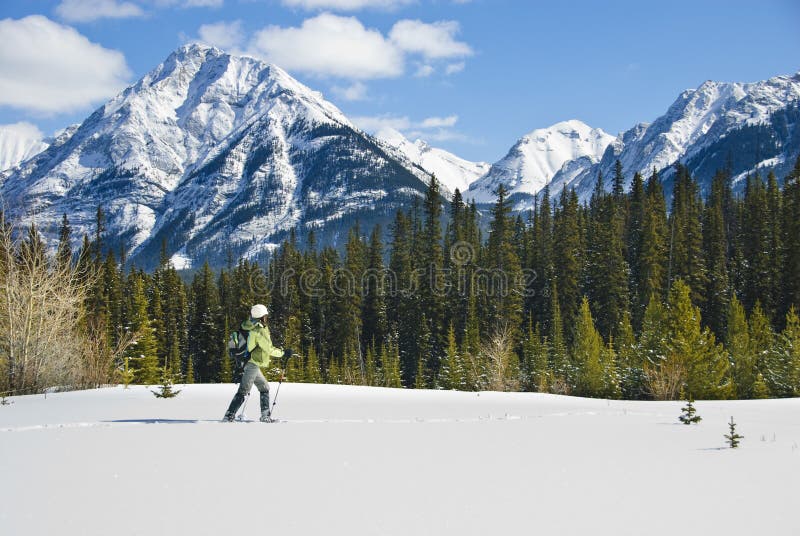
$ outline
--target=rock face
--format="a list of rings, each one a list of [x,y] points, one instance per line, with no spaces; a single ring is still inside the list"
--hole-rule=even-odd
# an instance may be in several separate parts
[[[17,218],[25,225],[33,218],[43,226],[44,236],[55,237],[55,225],[66,212],[79,241],[83,233],[92,233],[98,205],[106,212],[108,245],[126,250],[131,261],[147,268],[157,262],[162,240],[176,263],[185,267],[207,260],[219,266],[228,255],[259,259],[295,228],[300,239],[313,228],[320,243],[336,244],[342,231],[358,220],[364,229],[389,221],[398,207],[406,206],[423,192],[430,175],[353,126],[337,108],[275,66],[247,57],[237,57],[206,46],[188,45],[174,52],[158,67],[97,110],[77,128],[66,131],[45,150],[2,176],[2,193]]]

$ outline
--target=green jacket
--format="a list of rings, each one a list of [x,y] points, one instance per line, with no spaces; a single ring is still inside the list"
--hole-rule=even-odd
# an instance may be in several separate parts
[[[269,329],[261,324],[260,322],[250,319],[244,321],[241,326],[243,330],[248,331],[247,348],[250,353],[250,362],[255,364],[261,368],[265,368],[269,366],[271,357],[281,357],[283,354],[283,350],[275,347],[272,344]]]

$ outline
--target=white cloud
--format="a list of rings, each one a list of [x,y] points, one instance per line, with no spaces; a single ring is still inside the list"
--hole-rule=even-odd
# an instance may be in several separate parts
[[[353,11],[368,8],[390,9],[413,3],[415,0],[282,0],[282,4],[289,7],[297,7],[309,10],[327,9],[339,11]]]
[[[414,76],[417,77],[427,77],[433,74],[435,71],[434,67],[428,64],[420,64],[417,69]]]
[[[390,39],[403,51],[420,54],[427,58],[438,59],[469,56],[473,53],[471,47],[466,43],[454,40],[459,30],[459,24],[455,21],[441,21],[433,23],[427,23],[417,20],[401,20],[394,25],[389,35]]]
[[[465,66],[465,62],[461,62],[453,63],[447,65],[445,69],[445,74],[450,75],[458,73],[464,70]]]
[[[224,3],[224,0],[186,0],[183,4],[184,7],[210,7],[215,8],[222,7]]]
[[[18,20],[12,19],[0,19],[0,104],[36,112],[52,113],[73,111],[107,99],[123,89],[131,74],[123,54],[91,42],[73,28],[56,23],[43,16],[33,15]]]
[[[221,22],[201,25],[198,31],[198,37],[196,40],[202,43],[220,48],[227,51],[235,53],[245,40],[245,35],[243,30],[241,21],[238,20],[230,22]]]
[[[384,139],[396,139],[398,133],[411,140],[416,139],[423,139],[430,142],[437,142],[456,141],[474,143],[473,139],[453,129],[456,125],[459,119],[457,115],[452,115],[444,117],[432,116],[416,121],[411,120],[408,116],[397,116],[388,114],[375,116],[359,116],[351,118],[354,124],[363,130]]]
[[[365,100],[367,96],[367,88],[365,84],[359,81],[355,81],[352,85],[344,87],[338,86],[333,86],[331,91],[340,98],[347,101],[354,101]]]
[[[361,116],[353,117],[352,120],[358,127],[367,132],[377,132],[382,130],[391,129],[405,132],[421,134],[427,131],[438,129],[447,128],[455,126],[458,121],[458,115],[452,115],[445,117],[431,116],[418,121],[413,121],[407,116],[380,115],[378,116]]]
[[[127,1],[120,2],[116,0],[62,0],[60,4],[56,7],[56,13],[65,20],[72,22],[88,22],[104,18],[120,18],[139,17],[144,15],[143,10],[137,5]]]
[[[423,120],[419,125],[420,128],[426,129],[431,128],[448,127],[452,127],[457,123],[458,119],[458,115],[452,115],[445,117],[430,117]]]
[[[158,8],[165,8],[178,7],[183,8],[206,7],[216,8],[224,6],[224,0],[149,0]]]
[[[259,31],[253,36],[248,52],[289,70],[295,70],[315,75],[330,76],[359,80],[400,76],[404,69],[404,58],[402,52],[382,35],[379,31],[365,28],[357,18],[343,17],[327,13],[323,13],[313,18],[306,19],[300,27],[283,28],[278,26],[270,26]]]

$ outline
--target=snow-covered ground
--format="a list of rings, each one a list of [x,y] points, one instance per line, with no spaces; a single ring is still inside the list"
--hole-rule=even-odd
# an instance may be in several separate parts
[[[275,413],[289,422],[276,424],[218,422],[236,388],[230,385],[189,385],[176,399],[158,400],[143,386],[13,398],[13,405],[0,406],[0,535],[39,535],[364,534],[409,535],[476,534],[610,534],[619,535],[800,534],[797,487],[800,470],[800,399],[737,402],[697,402],[701,425],[688,427],[678,423],[681,403],[604,401],[536,394],[466,393],[291,384],[283,384]],[[726,423],[733,415],[745,439],[738,450],[723,448]],[[246,411],[252,419],[258,414],[255,395]]]

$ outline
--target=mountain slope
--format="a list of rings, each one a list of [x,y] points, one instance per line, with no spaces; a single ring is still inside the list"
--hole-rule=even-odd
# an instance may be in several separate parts
[[[418,166],[428,173],[435,175],[444,188],[450,192],[454,192],[457,187],[463,194],[471,184],[489,171],[490,165],[485,162],[472,162],[461,158],[445,150],[431,146],[423,140],[410,141],[401,133],[394,129],[386,128],[376,133],[376,137],[398,151],[413,164]]]
[[[800,72],[792,76],[777,76],[761,82],[747,83],[705,82],[696,89],[684,91],[663,115],[650,124],[640,124],[625,132],[606,150],[600,162],[568,180],[556,175],[554,183],[574,186],[582,199],[587,199],[600,172],[606,177],[611,177],[616,159],[621,161],[626,177],[626,186],[630,185],[634,173],[638,171],[648,176],[654,168],[662,173],[662,180],[669,183],[673,174],[671,166],[679,161],[686,163],[704,189],[716,170],[732,163],[734,175],[745,175],[763,166],[776,168],[776,174],[783,176],[799,153],[800,147],[795,143],[794,116],[790,109],[800,101]],[[747,141],[748,136],[756,138],[765,126],[760,139]]]
[[[29,123],[14,123],[16,124],[0,125],[0,171],[6,170],[13,167],[37,154],[47,148],[49,144],[42,136],[38,129],[33,125]]]
[[[109,246],[126,248],[132,261],[148,267],[156,263],[160,246],[165,240],[168,252],[185,263],[207,260],[221,265],[228,252],[255,258],[271,250],[289,230],[297,228],[300,237],[313,227],[323,243],[336,242],[340,227],[350,227],[342,218],[359,218],[365,226],[386,221],[398,206],[406,204],[425,188],[426,172],[410,168],[370,137],[355,128],[337,108],[275,66],[200,45],[187,45],[170,55],[166,61],[96,111],[66,140],[49,148],[6,176],[1,192],[24,222],[35,212],[38,221],[57,221],[61,213],[68,213],[78,236],[92,229],[96,208],[100,204],[107,214]]]
[[[467,197],[480,202],[492,202],[495,198],[494,192],[501,183],[505,185],[512,196],[527,198],[539,192],[566,163],[582,158],[586,158],[593,163],[599,160],[608,145],[613,141],[614,137],[598,129],[594,129],[577,119],[558,123],[547,128],[535,130],[518,140],[505,157],[493,165],[488,173],[470,186]]]

